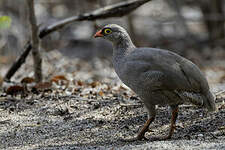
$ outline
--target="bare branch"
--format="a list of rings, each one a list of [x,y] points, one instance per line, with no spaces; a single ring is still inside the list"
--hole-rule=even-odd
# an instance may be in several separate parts
[[[125,2],[121,2],[117,4],[112,5],[103,7],[92,12],[79,15],[64,19],[43,29],[40,33],[39,37],[42,38],[48,34],[61,28],[67,25],[76,21],[81,21],[88,20],[90,21],[98,19],[103,19],[113,17],[121,17],[128,14],[129,13],[142,5],[152,0],[132,0],[134,1]]]
[[[39,35],[39,31],[36,21],[34,6],[34,0],[27,0],[27,2],[29,10],[29,21],[31,25],[32,35],[32,46],[33,44],[32,53],[33,57],[34,65],[35,78],[36,82],[40,82],[42,79],[42,61],[39,50],[39,38],[38,33]]]
[[[4,80],[7,81],[11,80],[10,79],[15,73],[18,69],[18,67],[19,69],[24,62],[25,64],[26,58],[31,50],[32,48],[32,46],[30,42],[28,42],[25,46],[24,48],[25,50],[16,61],[11,67],[8,71],[6,75],[5,76]]]
[[[76,21],[83,21],[87,20],[91,21],[92,20],[103,19],[113,17],[119,17],[123,16],[127,14],[144,4],[152,0],[131,0],[133,1],[126,2],[122,2],[112,5],[101,8],[94,11],[90,13],[80,14],[82,15],[70,17],[55,23],[51,25],[46,27],[40,31],[39,37],[42,38],[51,33],[60,29],[66,25],[67,25]],[[20,57],[24,58],[23,59],[23,61],[17,61],[20,60],[19,58],[9,70],[5,78],[5,79],[10,80],[11,78],[14,74],[20,67],[25,61],[26,57],[22,57],[23,54],[26,54],[26,56],[28,55],[32,46],[30,43],[28,46],[26,46],[23,53]],[[27,0],[28,2],[31,0]]]

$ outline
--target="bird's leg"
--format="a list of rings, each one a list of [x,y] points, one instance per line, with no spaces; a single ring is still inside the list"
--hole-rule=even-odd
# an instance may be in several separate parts
[[[178,106],[173,106],[171,107],[172,111],[172,116],[170,130],[168,136],[167,136],[162,139],[166,140],[171,138],[174,132],[174,130],[176,126],[175,125],[178,114]]]
[[[142,140],[143,139],[147,140],[144,135],[145,135],[145,134],[148,130],[149,125],[154,121],[155,117],[152,117],[148,119],[144,125],[142,129],[138,135],[137,138],[137,140]]]

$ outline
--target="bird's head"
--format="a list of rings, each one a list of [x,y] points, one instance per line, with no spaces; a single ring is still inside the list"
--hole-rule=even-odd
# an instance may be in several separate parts
[[[122,40],[128,38],[126,37],[130,37],[129,36],[125,29],[118,25],[114,24],[109,24],[105,26],[94,35],[95,38],[99,37],[103,37],[103,38],[108,40],[114,43],[117,43]]]

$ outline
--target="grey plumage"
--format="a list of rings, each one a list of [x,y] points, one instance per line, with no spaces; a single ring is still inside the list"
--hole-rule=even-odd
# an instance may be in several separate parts
[[[214,97],[209,95],[211,95],[207,81],[204,76],[197,67],[197,66],[192,63],[186,59],[169,51],[157,49],[149,48],[133,48],[132,52],[125,54],[127,55],[120,56],[114,55],[113,59],[113,63],[116,71],[121,80],[139,95],[143,99],[145,103],[160,104],[168,104],[172,105],[196,101],[195,104],[200,103],[211,111],[215,110]],[[166,100],[151,96],[152,91],[154,94],[154,91],[167,91],[166,93],[162,94],[169,98]],[[177,100],[170,99],[170,95],[178,95]]]
[[[132,42],[127,32],[123,28],[119,26],[114,24],[110,24],[105,26],[101,32],[102,32],[104,38],[110,40],[113,44],[114,49],[113,52],[113,64],[116,72],[120,79],[128,86],[137,94],[138,94],[144,103],[147,109],[149,114],[149,118],[155,117],[155,105],[170,105],[172,109],[180,104],[186,103],[190,103],[201,106],[206,108],[210,111],[216,110],[213,96],[209,89],[208,83],[206,79],[198,67],[190,61],[170,51],[152,48],[136,48]],[[104,29],[108,28],[113,32],[109,34],[104,33]]]

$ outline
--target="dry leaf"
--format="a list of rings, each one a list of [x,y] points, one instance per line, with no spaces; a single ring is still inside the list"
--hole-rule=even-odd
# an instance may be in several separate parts
[[[81,90],[80,88],[74,88],[73,92],[74,90],[74,93],[78,93],[82,91]]]
[[[54,82],[58,84],[60,80],[63,80],[68,82],[69,80],[63,75],[56,75],[58,76],[54,76],[51,80],[51,82]]]
[[[82,86],[85,84],[81,81],[79,79],[77,82],[77,85]]]
[[[23,94],[25,91],[24,87],[17,85],[13,85],[15,86],[11,86],[7,89],[6,93],[9,95],[13,95],[12,96],[16,95],[20,93]]]
[[[24,77],[21,81],[21,83],[27,84],[35,82],[34,78],[28,77]]]
[[[100,96],[104,96],[104,92],[103,91],[99,91],[98,94]]]
[[[51,80],[51,82],[56,84],[60,86],[65,85],[64,89],[68,88],[69,84],[69,80],[63,75],[56,75],[58,76],[54,76]]]
[[[33,87],[32,91],[34,92],[35,91],[40,91],[51,90],[52,83],[50,82],[40,82],[42,83],[38,83]]]
[[[89,84],[92,88],[94,88],[100,84],[99,82],[95,81]]]

